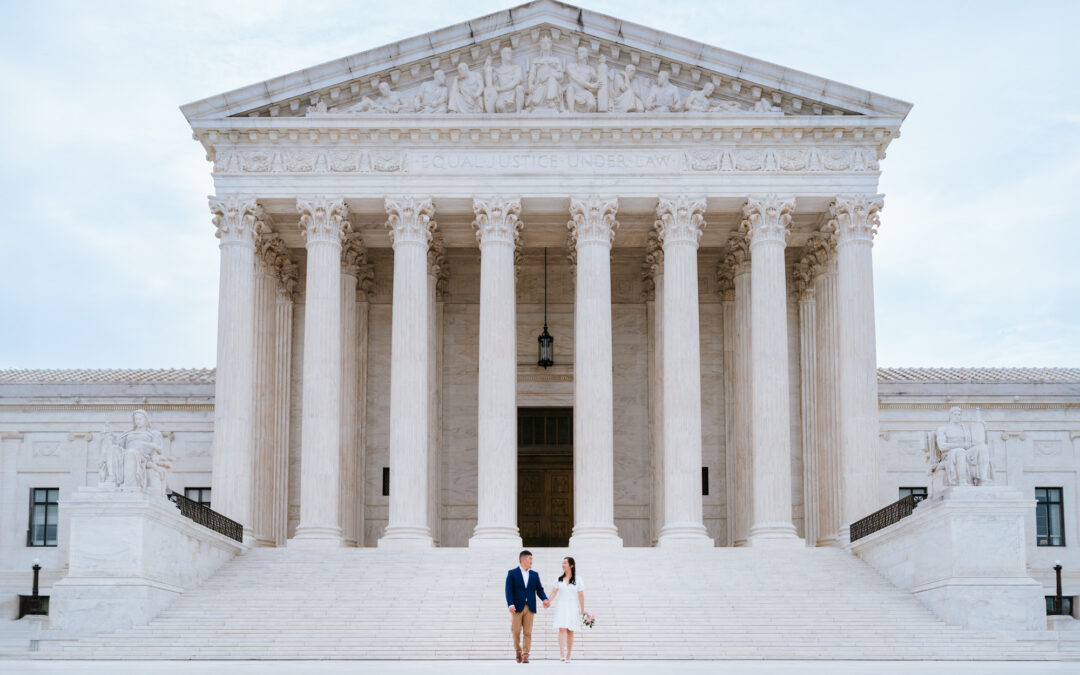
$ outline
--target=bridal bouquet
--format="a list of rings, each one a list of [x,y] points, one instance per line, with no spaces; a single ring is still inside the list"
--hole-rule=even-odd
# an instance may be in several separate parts
[[[591,628],[595,625],[596,618],[595,614],[583,613],[582,618],[582,622],[586,627]]]

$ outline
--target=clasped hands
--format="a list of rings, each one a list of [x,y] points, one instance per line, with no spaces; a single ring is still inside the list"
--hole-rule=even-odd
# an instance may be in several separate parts
[[[508,605],[508,609],[511,614],[517,614],[516,608],[512,605]],[[541,605],[545,608],[550,608],[550,600],[543,600]]]

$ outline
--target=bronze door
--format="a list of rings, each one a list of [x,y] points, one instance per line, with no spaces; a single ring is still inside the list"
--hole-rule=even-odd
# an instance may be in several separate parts
[[[544,547],[564,547],[568,545],[573,525],[573,484],[572,409],[521,408],[519,412],[518,505],[519,530],[525,546]]]

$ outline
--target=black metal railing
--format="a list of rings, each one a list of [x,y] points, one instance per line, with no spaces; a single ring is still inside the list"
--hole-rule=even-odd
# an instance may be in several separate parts
[[[169,500],[176,504],[183,515],[196,523],[237,541],[242,542],[243,533],[241,524],[230,519],[202,504],[170,490],[167,494]]]
[[[916,494],[911,494],[850,525],[850,540],[853,542],[891,525],[910,515],[918,503],[926,499],[926,495]]]

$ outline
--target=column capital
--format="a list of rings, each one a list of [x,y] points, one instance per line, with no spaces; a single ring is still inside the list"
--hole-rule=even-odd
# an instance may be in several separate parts
[[[566,226],[570,234],[571,248],[575,249],[583,244],[600,244],[610,248],[619,225],[615,218],[618,208],[618,199],[614,197],[603,197],[596,194],[585,197],[572,197],[570,201],[570,211],[571,219]]]
[[[880,224],[880,211],[883,207],[883,195],[856,195],[838,196],[830,206],[830,219],[826,228],[835,234],[837,247],[854,242],[862,242],[871,244]]]
[[[767,242],[785,244],[791,228],[792,212],[794,208],[794,197],[771,194],[759,196],[750,196],[743,208],[744,217],[740,228],[745,232],[751,248],[758,244]]]
[[[654,229],[649,235],[646,245],[646,252],[641,267],[643,286],[643,296],[647,301],[655,298],[655,282],[656,278],[663,275],[664,252],[659,239],[659,233],[654,224]]]
[[[310,199],[296,199],[296,205],[300,216],[299,227],[307,245],[318,244],[332,244],[341,245],[345,234],[351,230],[351,226],[347,218],[349,209],[342,198],[334,199],[321,196],[317,196]]]
[[[729,237],[726,250],[723,261],[731,269],[733,278],[750,273],[750,252],[749,245],[746,234],[741,232],[736,232]]]
[[[671,197],[663,197],[659,198],[657,209],[657,220],[654,226],[658,231],[661,244],[665,246],[670,243],[688,243],[696,246],[706,226],[704,215],[706,207],[706,198],[680,195]]]
[[[815,278],[814,265],[806,260],[805,256],[802,260],[794,265],[792,276],[792,284],[791,288],[793,297],[800,302],[813,302],[815,297],[814,276]]]
[[[734,268],[728,264],[726,260],[722,258],[718,263],[716,273],[717,291],[723,301],[734,301],[735,297],[734,278]]]
[[[342,243],[341,260],[342,274],[353,276],[359,278],[360,272],[360,268],[367,263],[366,250],[360,233],[350,232],[344,235]]]
[[[215,230],[215,236],[221,240],[221,246],[236,244],[248,246],[254,248],[256,235],[259,231],[259,216],[263,214],[254,197],[243,196],[228,196],[223,198],[209,197],[209,205]]]
[[[520,199],[511,199],[495,195],[486,197],[473,197],[473,209],[475,216],[473,223],[476,233],[477,242],[482,249],[486,243],[508,244],[513,245],[518,243],[523,225],[518,216],[521,209]]]
[[[278,292],[289,299],[294,292],[298,282],[297,266],[293,264],[286,243],[280,235],[272,232],[263,232],[259,237],[256,243],[256,256],[260,263],[278,283]]]
[[[403,243],[421,244],[425,247],[429,245],[433,233],[437,226],[433,218],[435,211],[431,198],[419,198],[407,196],[386,197],[384,205],[388,218],[386,225],[394,248]]]
[[[436,279],[436,299],[444,300],[448,292],[449,272],[449,266],[445,254],[445,243],[443,237],[436,234],[432,238],[427,257],[428,267],[428,275]]]
[[[370,262],[359,266],[357,272],[358,277],[357,296],[357,300],[361,302],[366,302],[375,295],[376,288],[375,283],[374,267]]]

